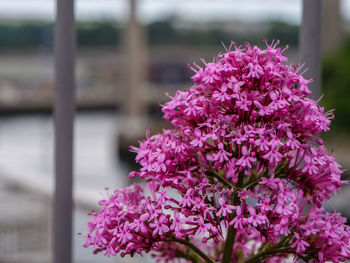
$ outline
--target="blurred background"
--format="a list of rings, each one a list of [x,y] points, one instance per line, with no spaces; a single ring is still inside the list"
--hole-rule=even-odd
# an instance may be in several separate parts
[[[290,63],[299,63],[298,50],[299,29],[302,15],[302,0],[272,0],[162,0],[139,0],[132,9],[129,0],[77,0],[75,9],[77,22],[76,93],[77,113],[75,117],[74,212],[73,250],[74,262],[140,262],[139,258],[134,259],[104,258],[100,255],[92,255],[91,250],[82,248],[83,239],[76,234],[84,231],[88,212],[97,206],[97,200],[105,197],[105,187],[113,189],[130,184],[127,174],[132,167],[132,156],[128,151],[128,146],[144,136],[146,129],[150,126],[154,133],[167,125],[162,122],[159,104],[166,100],[166,93],[173,94],[175,90],[189,88],[192,73],[187,66],[193,62],[200,63],[200,57],[210,61],[216,53],[223,50],[221,42],[228,44],[232,40],[240,44],[246,41],[263,46],[263,40],[279,39],[282,46],[288,45],[287,55]],[[23,262],[50,262],[52,258],[52,207],[54,167],[54,137],[52,111],[54,88],[53,40],[55,16],[55,2],[51,0],[0,0],[0,262],[6,263]],[[331,131],[325,137],[329,149],[334,149],[338,160],[346,170],[350,168],[350,39],[350,0],[324,0],[322,39],[322,92],[325,96],[320,103],[327,109],[336,109]],[[350,218],[350,212],[346,205],[350,192],[344,191],[328,205],[341,210],[344,215]],[[152,262],[152,258],[146,257],[142,262]]]

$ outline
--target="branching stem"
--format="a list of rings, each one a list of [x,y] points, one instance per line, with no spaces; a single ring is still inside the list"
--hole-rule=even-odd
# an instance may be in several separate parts
[[[214,263],[214,261],[201,250],[188,240],[182,239],[172,238],[174,239],[164,240],[165,241],[170,242],[174,242],[182,244],[190,248],[202,258],[207,263]]]
[[[231,183],[221,176],[216,173],[216,172],[212,170],[208,170],[207,172],[206,170],[206,174],[209,176],[212,176],[219,180],[221,183],[228,187],[233,189],[235,188]]]
[[[272,255],[273,254],[290,253],[290,248],[285,247],[283,248],[273,248],[263,251],[262,251],[246,261],[244,262],[247,263],[258,263],[262,261],[264,259]]]

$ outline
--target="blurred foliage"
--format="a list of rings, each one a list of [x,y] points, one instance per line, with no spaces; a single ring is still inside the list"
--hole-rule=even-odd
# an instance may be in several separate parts
[[[14,50],[22,49],[44,48],[46,47],[51,48],[53,43],[54,27],[54,23],[34,22],[2,22],[0,25],[0,50],[9,50],[16,49]],[[101,22],[83,22],[77,23],[77,42],[79,47],[113,46],[118,45],[120,38],[120,31],[114,22],[105,21]]]
[[[217,28],[210,28],[206,30],[200,30],[195,28],[183,29],[177,29],[171,21],[158,21],[151,23],[148,27],[148,33],[150,44],[175,44],[198,45],[216,45],[221,42],[228,43],[232,40],[238,43],[248,42],[256,44],[261,44],[263,39],[270,39],[268,40],[276,39],[280,40],[281,45],[297,46],[298,40],[298,33],[299,31],[298,26],[292,25],[282,22],[275,21],[267,22],[267,32],[253,33],[248,32],[240,33],[236,33],[221,29],[219,25]]]
[[[322,86],[324,95],[325,95],[321,102],[327,110],[331,109],[335,109],[335,118],[332,123],[332,128],[336,131],[350,129],[350,39],[349,37],[339,49],[325,57],[323,63],[323,75]]]
[[[216,45],[222,41],[226,43],[232,39],[227,32],[219,29],[210,29],[206,30],[192,29],[179,29],[175,28],[172,22],[168,21],[157,21],[148,25],[147,29],[148,31],[148,38],[151,45],[162,45],[167,44],[172,45],[176,44],[187,45]]]
[[[270,28],[267,34],[266,38],[270,40],[274,39],[279,40],[280,40],[281,46],[283,46],[288,45],[292,47],[296,47],[298,45],[299,31],[299,27],[294,25],[292,25],[282,22],[275,21],[270,23]]]
[[[31,48],[37,46],[50,45],[52,41],[52,25],[47,23],[42,23],[39,22],[35,23],[0,23],[0,49],[22,49]]]
[[[169,44],[173,43],[177,41],[178,33],[177,31],[171,23],[167,21],[157,21],[150,24],[149,25],[147,29],[148,31],[148,37],[151,44]]]
[[[249,32],[238,33],[233,30],[223,29],[219,24],[214,27],[197,29],[195,26],[184,29],[175,27],[172,20],[164,20],[162,21],[156,21],[146,26],[148,36],[148,40],[151,45],[217,45],[222,42],[227,43],[233,40],[238,43],[242,43],[246,41],[257,44],[261,44],[263,39],[279,39],[282,45],[288,44],[296,47],[298,38],[298,27],[281,22],[268,22],[264,32],[253,33]],[[54,24],[41,22],[0,22],[0,50],[41,48],[45,47],[52,48],[53,36]],[[123,34],[121,25],[113,21],[77,22],[77,42],[79,47],[115,46],[121,43],[122,34]]]
[[[91,46],[115,46],[119,43],[121,31],[114,22],[103,21],[105,22],[93,22],[77,23],[77,34],[78,46],[86,47]]]

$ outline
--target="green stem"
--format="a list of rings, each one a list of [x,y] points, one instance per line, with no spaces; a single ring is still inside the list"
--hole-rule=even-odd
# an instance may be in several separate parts
[[[213,170],[209,170],[205,172],[207,174],[205,175],[212,176],[218,179],[221,183],[230,188],[234,188],[234,186],[228,181],[224,178],[219,175],[214,171]]]
[[[203,259],[208,263],[214,263],[214,261],[210,258],[201,250],[192,243],[189,241],[183,239],[179,239],[175,238],[174,239],[166,240],[163,241],[174,242],[176,242],[184,245],[190,248],[196,253]]]
[[[290,248],[286,248],[286,247],[284,248],[279,248],[269,249],[261,252],[257,254],[251,258],[246,261],[245,263],[258,263],[262,261],[264,259],[272,255],[272,254],[287,253],[293,253],[291,252],[290,252]]]
[[[286,247],[286,245],[288,245],[288,240],[289,242],[290,238],[291,237],[285,236],[279,241],[280,242],[270,247],[269,244],[266,248],[255,255],[254,255],[244,263],[256,263],[260,262],[264,259],[274,254],[287,253],[292,253],[292,250],[291,252],[290,247]]]
[[[222,263],[227,263],[231,262],[233,246],[236,233],[236,229],[232,227],[229,227],[226,238],[225,243],[224,251],[222,261]]]
[[[255,186],[261,181],[261,177],[259,177],[259,178],[252,182],[244,186],[245,189],[249,190],[253,188]]]
[[[257,179],[251,182],[249,182],[245,185],[242,187],[248,190],[250,190],[256,186],[261,180],[261,179],[267,175],[267,174],[268,173],[264,172],[260,174]],[[283,168],[284,167],[280,168],[278,172],[275,173],[275,178],[283,178],[288,175],[286,174],[288,173],[283,173]]]
[[[221,262],[223,263],[227,263],[231,262],[233,249],[233,246],[236,234],[236,229],[231,226],[231,227],[228,228],[228,230],[225,242],[223,257]],[[241,204],[241,203],[237,192],[236,191],[233,196],[232,204],[236,206]],[[239,175],[237,185],[236,183],[237,188],[241,188],[243,184],[244,174],[242,171]]]

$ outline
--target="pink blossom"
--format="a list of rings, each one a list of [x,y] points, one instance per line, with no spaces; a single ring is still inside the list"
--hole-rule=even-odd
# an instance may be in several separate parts
[[[129,230],[129,223],[128,221],[124,223],[121,229],[121,231],[116,233],[118,240],[121,244],[125,244],[125,243],[133,238],[133,236]]]
[[[295,248],[296,249],[296,253],[301,254],[303,254],[305,252],[306,248],[310,246],[306,241],[302,240],[297,232],[294,233],[295,238],[295,242],[291,245],[291,248]]]
[[[154,228],[153,232],[153,236],[161,235],[169,231],[168,222],[167,218],[164,214],[162,215],[161,215],[159,219],[155,223],[151,223],[150,226],[152,228]]]
[[[246,146],[243,146],[242,149],[242,157],[238,160],[236,164],[243,167],[247,167],[252,168],[252,164],[256,161],[256,158],[250,156]]]
[[[84,247],[92,246],[95,253],[104,252],[106,256],[141,254],[151,252],[158,262],[221,262],[226,255],[231,262],[263,262],[276,263],[284,262],[287,257],[306,259],[312,262],[344,262],[350,259],[350,228],[343,217],[336,212],[328,213],[321,206],[336,194],[344,183],[341,179],[342,170],[334,156],[328,153],[320,136],[322,132],[328,131],[333,112],[326,112],[313,99],[306,97],[311,93],[308,87],[309,81],[299,73],[300,66],[286,65],[287,60],[277,42],[272,42],[263,49],[247,44],[238,46],[233,43],[209,63],[202,60],[203,66],[193,65],[193,85],[190,89],[176,92],[161,108],[165,118],[172,127],[150,137],[149,131],[137,147],[131,147],[131,151],[136,153],[136,162],[141,166],[140,170],[130,173],[130,177],[141,177],[145,182],[145,186],[135,185],[116,190],[99,202],[100,210],[91,212],[91,219],[88,224]],[[208,258],[195,253],[200,249]],[[312,209],[305,209],[308,203],[312,205]],[[227,243],[230,249],[224,249]]]
[[[246,226],[247,219],[242,216],[241,207],[238,206],[236,209],[236,215],[233,219],[229,224],[235,228],[236,229],[244,229],[245,224]]]
[[[213,154],[213,160],[216,161],[220,162],[227,161],[228,161],[230,156],[231,156],[231,153],[228,152],[224,150],[224,145],[221,143],[219,143],[218,147],[219,151],[218,152]]]
[[[216,213],[219,218],[221,216],[226,217],[228,215],[230,215],[235,208],[234,206],[227,204],[223,198],[221,196],[219,199],[220,208],[218,212]]]
[[[261,224],[267,223],[268,221],[267,217],[263,214],[262,213],[258,214],[256,214],[256,211],[254,207],[249,207],[248,210],[250,214],[248,219],[247,221],[255,227],[256,227]]]
[[[247,95],[243,93],[240,97],[236,102],[237,107],[242,110],[247,111],[250,109],[250,105],[252,105],[252,102],[247,99]]]

